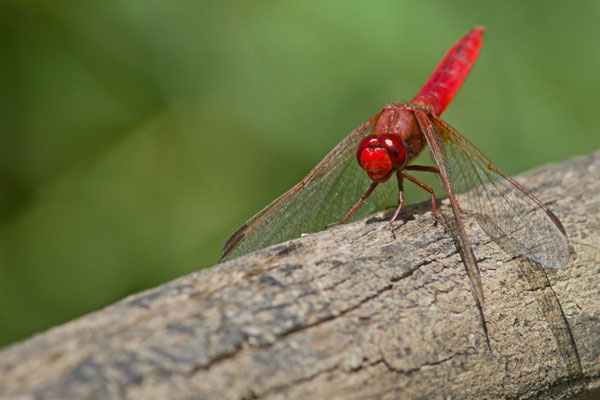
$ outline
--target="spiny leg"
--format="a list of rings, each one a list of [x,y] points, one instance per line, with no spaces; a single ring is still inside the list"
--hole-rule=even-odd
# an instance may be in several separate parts
[[[404,177],[405,177],[417,185],[431,194],[433,216],[434,222],[438,222],[445,226],[444,222],[437,216],[437,204],[435,194],[433,189],[428,185],[414,177],[410,175],[403,173]],[[412,165],[410,166],[406,166],[404,170],[411,170],[427,172],[431,172],[439,174],[439,170],[437,167],[427,166]]]
[[[439,170],[437,167],[429,166],[412,165],[410,166],[405,167],[405,169],[418,171],[429,172],[439,174]],[[476,213],[469,211],[464,210],[460,207],[460,203],[458,206],[461,213],[464,213],[470,215],[476,215]],[[435,206],[434,209],[435,211]],[[435,219],[438,220],[440,219]]]
[[[403,179],[403,175],[400,171],[396,171],[396,175],[398,183],[398,188],[399,192],[398,197],[398,205],[390,221],[391,230],[394,239],[396,240],[395,229],[393,224],[400,212],[403,206],[404,200]]]
[[[410,165],[404,168],[404,169],[409,170],[419,171],[436,173],[439,174],[439,169],[436,167],[430,166]]]
[[[372,182],[366,190],[362,195],[361,197],[352,207],[342,219],[342,220],[328,224],[327,227],[335,225],[338,225],[343,224],[360,205],[365,199],[369,197],[369,196],[377,186],[379,182]]]

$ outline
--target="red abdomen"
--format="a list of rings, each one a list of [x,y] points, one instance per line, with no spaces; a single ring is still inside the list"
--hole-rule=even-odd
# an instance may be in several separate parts
[[[435,115],[440,115],[451,101],[466,77],[478,54],[482,43],[485,27],[476,27],[460,38],[446,54],[434,71],[426,83],[412,101],[412,103],[425,105],[429,107]]]

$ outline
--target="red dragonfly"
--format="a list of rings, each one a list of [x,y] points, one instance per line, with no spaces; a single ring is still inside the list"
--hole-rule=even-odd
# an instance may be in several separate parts
[[[480,307],[483,302],[481,278],[463,222],[463,216],[472,216],[492,239],[520,254],[547,267],[560,267],[566,264],[569,255],[567,234],[559,219],[533,195],[494,164],[457,131],[439,117],[459,89],[479,53],[484,31],[484,27],[476,27],[464,35],[452,46],[418,94],[409,103],[390,103],[348,135],[301,181],[262,210],[238,229],[225,244],[221,256],[221,261],[235,257],[263,247],[297,237],[302,233],[321,230],[327,225],[342,223],[362,217],[381,207],[396,186],[385,183],[395,174],[399,192],[398,205],[390,221],[394,235],[394,223],[403,205],[404,199],[403,183],[405,178],[431,193],[434,220],[442,222],[458,241],[475,299]],[[407,172],[423,171],[437,173],[449,198],[451,210],[441,221],[437,216],[436,199],[433,189]],[[410,164],[427,145],[437,166],[423,166]],[[355,155],[359,163],[351,162]]]

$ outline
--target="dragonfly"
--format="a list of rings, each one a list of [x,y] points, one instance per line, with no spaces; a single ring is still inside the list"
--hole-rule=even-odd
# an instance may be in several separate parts
[[[390,103],[350,133],[311,170],[306,177],[255,215],[232,234],[223,247],[220,261],[224,261],[270,245],[298,237],[303,233],[322,230],[327,226],[359,219],[382,207],[390,195],[398,188],[398,203],[390,222],[392,234],[395,239],[394,223],[404,205],[404,180],[412,182],[430,193],[434,220],[441,222],[456,240],[475,300],[481,309],[483,302],[483,291],[479,268],[465,227],[464,218],[473,217],[484,231],[500,245],[547,267],[558,268],[567,264],[569,256],[568,238],[564,226],[552,211],[525,188],[498,167],[455,129],[440,118],[467,76],[479,53],[483,41],[484,27],[475,27],[465,34],[450,48],[416,96],[408,103]],[[438,176],[449,200],[450,208],[439,217],[435,192],[431,187],[409,173],[413,171],[429,172]],[[411,163],[428,146],[436,166],[416,165]]]

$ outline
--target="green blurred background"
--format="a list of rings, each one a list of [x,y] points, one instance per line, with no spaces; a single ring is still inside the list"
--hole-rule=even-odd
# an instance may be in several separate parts
[[[599,2],[507,1],[503,2],[327,1],[60,1],[2,0],[0,12],[0,346],[116,301],[128,294],[215,264],[222,242],[248,217],[302,178],[341,138],[390,100],[410,100],[449,46],[473,25],[488,26],[482,53],[470,77],[443,117],[510,174],[593,150],[600,146],[597,118],[600,87]],[[409,185],[409,200],[418,201],[427,195]]]

